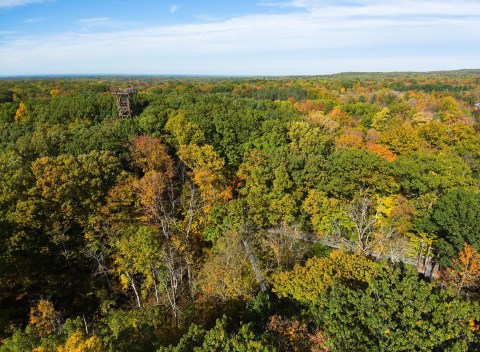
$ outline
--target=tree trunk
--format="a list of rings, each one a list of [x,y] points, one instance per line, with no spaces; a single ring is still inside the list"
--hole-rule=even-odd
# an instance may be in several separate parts
[[[257,281],[259,283],[261,291],[264,293],[267,291],[267,287],[264,279],[262,274],[259,269],[257,263],[255,256],[246,238],[245,237],[242,241],[243,244],[246,252],[247,257],[251,265]]]
[[[137,289],[135,285],[135,283],[132,276],[127,272],[126,274],[129,279],[131,283],[132,288],[134,292],[137,304],[139,308],[141,308],[141,304],[139,296]]]

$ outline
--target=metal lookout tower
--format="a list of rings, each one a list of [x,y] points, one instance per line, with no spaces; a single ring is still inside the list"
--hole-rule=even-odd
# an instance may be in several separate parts
[[[115,98],[117,104],[119,117],[125,118],[129,118],[133,117],[133,105],[132,101],[133,96],[136,92],[132,86],[128,88],[112,88],[111,91]]]

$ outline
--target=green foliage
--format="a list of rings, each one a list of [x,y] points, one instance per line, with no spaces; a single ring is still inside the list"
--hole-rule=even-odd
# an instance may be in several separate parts
[[[20,330],[15,331],[11,337],[3,341],[1,346],[0,344],[0,352],[18,352],[31,351],[40,344],[40,339],[38,335],[36,335],[30,327],[24,331]]]
[[[410,198],[418,197],[429,193],[433,193],[439,196],[455,188],[473,186],[476,182],[471,176],[471,172],[469,168],[461,158],[455,155],[449,154],[444,155],[421,153],[417,152],[406,156],[400,156],[393,164],[393,168],[395,176],[399,182],[402,194]]]
[[[466,189],[456,189],[441,197],[436,204],[434,208],[432,218],[438,235],[440,239],[439,247],[442,263],[445,263],[463,249],[464,243],[468,243],[477,249],[480,248],[480,193],[471,191]]]
[[[10,102],[6,102],[8,103],[4,103],[0,104],[0,125],[4,126],[13,121],[17,107],[16,103]]]
[[[470,323],[480,318],[480,308],[477,302],[460,300],[419,280],[413,269],[405,271],[385,266],[378,270],[376,276],[370,280],[365,290],[358,290],[337,282],[324,291],[311,312],[322,324],[328,337],[328,345],[335,351],[421,351],[443,350],[466,351],[473,342],[478,342],[478,337]]]
[[[357,102],[359,103],[352,104],[345,107],[345,111],[349,114],[356,118],[358,118],[361,124],[364,128],[368,128],[371,126],[377,128],[374,126],[372,126],[372,121],[380,109],[377,105],[366,102]]]
[[[335,152],[330,155],[329,160],[329,165],[327,173],[327,179],[324,185],[318,186],[334,198],[353,199],[354,195],[360,193],[373,193],[383,195],[391,194],[396,192],[398,188],[389,165],[385,159],[374,153],[364,150],[353,149],[342,152]]]
[[[50,98],[39,98],[26,101],[26,104],[29,111],[30,121],[35,122],[65,123],[77,119],[86,119],[98,122],[109,117],[115,116],[116,109],[113,97],[109,95],[102,95],[89,93],[61,96]]]
[[[102,328],[97,332],[104,342],[108,351],[153,351],[157,349],[161,343],[168,342],[171,337],[172,328],[168,321],[169,315],[163,307],[150,307],[147,309],[135,309],[130,311],[122,310],[111,311],[109,315],[104,319]],[[163,325],[163,334],[157,334],[157,327]]]
[[[215,327],[206,331],[193,324],[189,330],[182,338],[177,346],[171,346],[167,348],[160,348],[157,352],[182,352],[186,351],[201,352],[225,352],[273,352],[276,350],[268,345],[267,341],[263,338],[256,337],[249,324],[242,324],[237,332],[231,333],[228,331],[226,317],[217,320]]]

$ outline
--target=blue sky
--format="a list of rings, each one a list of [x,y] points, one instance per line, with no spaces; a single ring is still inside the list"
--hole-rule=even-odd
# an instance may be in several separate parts
[[[480,68],[480,0],[256,0],[229,1],[99,0],[0,0],[0,75],[65,74],[186,74],[215,75],[307,75],[354,71],[420,71]]]

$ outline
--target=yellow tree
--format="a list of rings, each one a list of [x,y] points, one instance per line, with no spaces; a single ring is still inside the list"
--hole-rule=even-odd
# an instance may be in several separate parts
[[[63,346],[57,347],[57,352],[102,352],[107,350],[104,347],[101,339],[97,336],[86,337],[79,331],[70,336]]]
[[[304,302],[308,302],[315,301],[323,290],[330,286],[336,280],[353,284],[367,282],[376,269],[378,264],[364,256],[360,255],[346,253],[340,250],[336,250],[331,253],[329,257],[322,258],[314,257],[310,259],[303,265],[296,265],[293,270],[283,272],[273,275],[273,291],[282,297],[290,296],[297,300]]]
[[[16,111],[16,113],[14,119],[15,122],[24,122],[27,116],[28,112],[26,105],[22,102],[20,102],[19,107]]]
[[[224,161],[218,154],[211,145],[206,145],[200,146],[193,144],[180,146],[178,153],[180,158],[191,171],[191,176],[194,183],[198,186],[202,199],[205,204],[204,210],[207,214],[215,201],[219,199],[230,199],[229,190],[224,188],[225,180],[223,175]]]
[[[38,332],[39,336],[42,337],[53,333],[57,331],[58,329],[59,313],[55,310],[52,302],[41,298],[35,306],[30,309],[29,323],[35,327]]]
[[[217,241],[216,247],[213,248],[208,255],[200,275],[199,284],[201,291],[207,296],[215,297],[225,301],[229,300],[250,298],[255,294],[257,286],[255,278],[255,274],[247,258],[242,240],[242,236],[237,232],[231,231]]]

